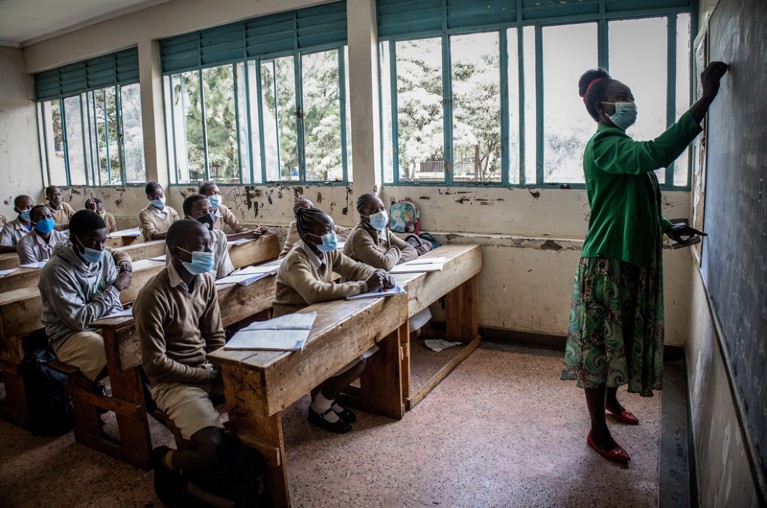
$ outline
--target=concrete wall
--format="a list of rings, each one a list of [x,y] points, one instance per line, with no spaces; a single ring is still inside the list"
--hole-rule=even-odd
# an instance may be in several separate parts
[[[27,194],[39,200],[42,183],[40,156],[39,151],[33,77],[26,75],[22,49],[0,47],[0,213],[8,219],[13,219],[17,215],[13,211],[13,200],[16,195]]]

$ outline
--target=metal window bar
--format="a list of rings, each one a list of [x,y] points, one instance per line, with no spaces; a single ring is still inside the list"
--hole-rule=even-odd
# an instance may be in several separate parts
[[[306,173],[305,144],[303,96],[302,77],[302,57],[297,53],[293,56],[294,66],[295,109],[296,127],[297,134],[296,139],[297,160],[299,168],[299,181],[303,182],[307,181]]]
[[[120,160],[120,180],[121,185],[125,185],[128,179],[127,176],[127,167],[125,155],[125,146],[123,122],[122,111],[122,87],[119,85],[115,85],[115,101],[117,126],[116,127],[118,147],[118,156]]]
[[[206,116],[205,99],[203,73],[201,69],[195,72],[197,72],[199,80],[199,90],[201,114],[203,151],[204,155],[204,166],[203,177],[205,181],[210,180],[210,176],[208,152]]]
[[[65,173],[66,177],[66,181],[67,187],[71,185],[70,169],[68,151],[68,139],[66,129],[66,123],[64,103],[63,97],[59,99],[59,106],[61,123],[62,135],[62,140],[64,151]]]
[[[341,135],[341,148],[342,170],[342,181],[349,182],[348,173],[347,135],[346,96],[346,80],[345,57],[344,51],[342,48],[338,50],[339,86],[339,101],[340,113]]]
[[[232,63],[231,67],[233,76],[234,109],[236,135],[239,175],[239,184],[243,184],[242,171],[242,166],[241,141],[240,137],[241,135],[239,123],[239,111],[238,98],[239,90],[237,74],[237,65]]]
[[[535,184],[540,185],[544,184],[544,162],[543,158],[544,146],[544,95],[543,54],[542,29],[541,25],[535,25],[535,75],[536,97],[536,177]]]
[[[86,145],[85,134],[85,123],[83,105],[83,100],[82,98],[84,94],[80,93],[77,97],[80,111],[80,122],[81,140],[83,160],[83,167],[82,169],[84,173],[86,186],[89,185],[88,168],[88,161]]]

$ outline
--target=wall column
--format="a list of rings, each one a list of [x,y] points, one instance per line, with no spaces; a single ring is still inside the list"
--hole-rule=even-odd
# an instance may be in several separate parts
[[[349,62],[349,82],[353,84],[347,94],[350,101],[352,146],[353,180],[353,188],[355,197],[367,192],[380,193],[382,185],[380,162],[380,140],[377,44],[377,34],[375,0],[354,0],[347,3]]]
[[[166,145],[164,127],[162,76],[160,62],[159,42],[152,40],[140,40],[138,44],[142,122],[147,181],[157,181],[166,188],[169,182],[167,167]]]

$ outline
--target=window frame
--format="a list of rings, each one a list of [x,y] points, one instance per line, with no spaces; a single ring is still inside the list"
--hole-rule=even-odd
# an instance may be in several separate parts
[[[690,47],[697,28],[696,6],[648,9],[638,13],[616,12],[606,13],[604,0],[600,0],[599,14],[585,14],[527,20],[522,19],[523,8],[517,0],[517,22],[449,28],[443,15],[442,29],[420,31],[413,34],[396,34],[378,38],[379,110],[381,179],[386,186],[430,186],[586,189],[586,182],[566,183],[544,181],[544,157],[543,28],[547,27],[588,23],[597,23],[597,65],[609,70],[609,22],[653,18],[666,18],[667,24],[666,128],[676,122],[676,105],[677,23],[679,15],[690,15]],[[449,45],[451,36],[487,32],[497,33],[499,38],[501,114],[501,181],[453,181],[453,171],[447,171],[443,180],[401,180],[398,154],[396,48],[397,42],[430,38],[440,38],[442,46],[443,104],[444,159],[448,164],[452,162],[454,140],[450,134],[454,120],[450,97],[452,74]],[[534,29],[535,81],[535,133],[525,131],[525,50],[524,31],[527,27]],[[510,106],[509,95],[509,65],[514,65],[508,50],[508,29],[516,28],[517,48],[518,105]],[[518,152],[519,168],[518,183],[511,183],[510,152],[510,128],[509,115],[511,107],[516,107],[519,132]],[[665,181],[660,187],[665,190],[689,191],[691,187],[692,156],[688,147],[686,185],[675,185],[674,180],[675,162],[665,168]],[[535,168],[526,168],[526,137],[535,136]],[[385,113],[382,81],[388,77],[390,94],[390,112]],[[687,60],[691,71],[689,102],[693,100],[693,51]],[[384,122],[387,117],[391,120],[391,129],[388,134]],[[389,142],[393,153],[386,155],[384,148]],[[381,51],[387,51],[388,71]],[[391,168],[387,170],[387,157],[391,157]],[[533,175],[536,180],[533,184],[526,181]],[[443,1],[443,13],[447,10]],[[391,139],[384,139],[390,133]]]
[[[36,100],[36,114],[40,135],[41,174],[46,185],[98,187],[120,187],[143,186],[146,182],[128,182],[125,160],[125,145],[122,106],[122,87],[139,85],[135,82],[126,82],[77,92],[57,97]],[[109,89],[115,90],[115,120],[117,124],[116,136],[117,135],[120,181],[115,183],[111,183],[113,170],[109,150],[110,140],[107,124],[106,108],[104,108],[105,149],[107,166],[106,170],[107,182],[102,181],[101,168],[97,164],[100,159],[98,132],[91,115],[95,108],[96,95]],[[57,102],[61,118],[61,127],[66,183],[54,183],[51,174],[49,142],[46,122],[51,120],[46,114],[44,104]],[[84,156],[82,168],[73,168],[69,155],[70,143],[68,139],[65,100],[74,98],[79,101],[81,142]],[[81,171],[85,178],[85,184],[72,184],[72,171]],[[142,160],[146,180],[146,159],[143,155]],[[94,138],[97,144],[94,149]]]

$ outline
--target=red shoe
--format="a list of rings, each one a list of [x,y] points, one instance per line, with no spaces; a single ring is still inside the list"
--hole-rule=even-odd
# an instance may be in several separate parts
[[[587,438],[587,444],[591,447],[604,458],[610,461],[622,464],[626,464],[630,461],[630,457],[626,451],[620,446],[616,444],[611,450],[604,450],[598,447],[593,440],[590,432]]]
[[[619,413],[610,408],[607,404],[604,408],[609,412],[619,421],[626,424],[634,425],[638,425],[639,421],[637,417],[627,410],[625,408]]]

